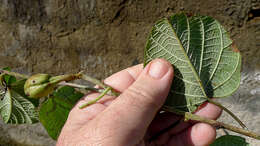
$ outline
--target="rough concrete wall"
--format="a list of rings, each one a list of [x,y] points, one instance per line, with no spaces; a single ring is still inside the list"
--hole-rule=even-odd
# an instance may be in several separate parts
[[[24,1],[20,0],[0,0],[0,67],[10,66],[16,71],[29,74],[42,72],[46,73],[57,74],[77,72],[81,70],[86,70],[91,76],[99,78],[104,78],[115,72],[132,65],[142,62],[143,54],[143,49],[145,45],[146,39],[153,24],[159,19],[181,11],[195,14],[208,15],[213,17],[220,21],[230,32],[232,38],[242,53],[243,59],[243,75],[239,91],[231,98],[224,100],[225,105],[239,115],[250,129],[260,132],[260,113],[260,71],[260,19],[259,14],[260,4],[260,0],[165,0],[161,1],[157,0],[37,0],[28,0]],[[0,122],[0,145],[53,145],[56,143],[50,139],[40,124],[30,125],[6,125]],[[233,122],[225,113],[222,118],[231,122]]]

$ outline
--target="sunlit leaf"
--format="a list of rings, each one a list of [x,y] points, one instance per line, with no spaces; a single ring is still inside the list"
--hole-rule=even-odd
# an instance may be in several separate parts
[[[40,109],[39,115],[40,121],[43,125],[47,131],[50,136],[54,139],[57,139],[61,130],[67,119],[69,113],[72,108],[76,103],[83,95],[84,94],[75,91],[73,87],[64,86],[53,93],[53,97],[49,98],[46,102],[43,103]]]
[[[229,135],[224,135],[226,136],[222,136],[216,139],[213,144],[209,145],[212,146],[250,146],[250,144],[246,142],[245,138],[239,136]]]
[[[227,32],[219,22],[212,18],[207,16],[196,16],[189,18],[184,14],[177,14],[167,19],[163,19],[157,22],[153,28],[151,33],[148,39],[144,54],[144,63],[145,65],[155,58],[164,58],[173,64],[174,68],[174,78],[171,90],[165,104],[180,110],[192,112],[196,110],[198,106],[205,102],[208,98],[217,97],[224,97],[233,93],[238,87],[240,83],[240,78],[241,58],[240,54],[237,50],[232,48],[232,41],[229,37]]]
[[[34,123],[38,121],[38,116],[34,105],[27,99],[18,93],[14,90],[9,89],[11,88],[7,88],[7,89],[2,100],[0,102],[0,112],[3,119],[5,123],[18,124],[23,124],[25,123],[30,124]]]
[[[12,102],[10,90],[5,89],[7,90],[5,91],[1,91],[3,92],[1,96],[0,107],[0,113],[2,118],[5,123],[7,123],[10,118],[12,110]]]
[[[0,108],[1,117],[5,123],[18,124],[23,124],[25,123],[30,124],[34,123],[38,121],[38,117],[37,112],[34,105],[28,100],[26,95],[24,93],[23,89],[24,81],[22,80],[18,81],[17,82],[15,77],[6,74],[2,76],[1,81],[4,84],[0,84],[3,86],[2,89],[3,90],[1,95]],[[6,70],[10,71],[10,68],[4,68],[4,70]]]

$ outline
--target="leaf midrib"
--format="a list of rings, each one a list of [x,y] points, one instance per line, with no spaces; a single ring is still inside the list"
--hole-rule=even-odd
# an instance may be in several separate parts
[[[185,57],[188,61],[187,62],[190,66],[192,70],[195,75],[196,80],[201,88],[204,96],[207,100],[208,98],[208,97],[206,93],[205,92],[204,88],[200,79],[195,69],[190,61],[189,57],[188,57],[186,52],[184,48],[183,47],[183,46],[176,33],[173,27],[169,21],[168,19],[165,19],[167,23],[170,27],[173,33],[173,34],[180,45],[181,49],[183,52]],[[186,19],[188,19],[187,16]]]

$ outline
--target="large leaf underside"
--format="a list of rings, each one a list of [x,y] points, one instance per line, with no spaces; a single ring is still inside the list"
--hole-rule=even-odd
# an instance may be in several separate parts
[[[208,98],[217,97],[224,97],[230,95],[238,88],[240,81],[241,55],[237,50],[232,48],[232,41],[229,37],[227,31],[219,23],[219,22],[210,17],[204,16],[196,16],[189,18],[184,14],[177,14],[167,19],[163,19],[157,22],[153,28],[147,43],[144,54],[144,63],[145,65],[155,58],[164,58],[173,64],[174,70],[174,78],[171,90],[165,104],[179,110],[192,112],[196,110],[198,106],[205,102]]]

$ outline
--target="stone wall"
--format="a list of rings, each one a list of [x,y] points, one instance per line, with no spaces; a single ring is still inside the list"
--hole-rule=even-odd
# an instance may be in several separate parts
[[[8,66],[19,72],[28,74],[39,73],[61,74],[66,73],[74,73],[84,69],[92,76],[101,79],[107,77],[113,73],[125,68],[142,62],[143,58],[143,49],[145,45],[147,37],[153,24],[159,19],[182,11],[194,14],[209,15],[220,21],[230,32],[232,38],[242,53],[243,59],[243,69],[241,86],[238,92],[231,98],[223,100],[224,104],[240,116],[250,129],[260,132],[260,57],[260,15],[260,0],[160,0],[54,0],[0,0],[0,68]],[[0,145],[34,145],[38,146],[51,145],[56,144],[48,136],[40,124],[30,125],[7,125],[0,121]],[[232,121],[225,113],[221,119]],[[258,141],[251,141],[256,144]]]

